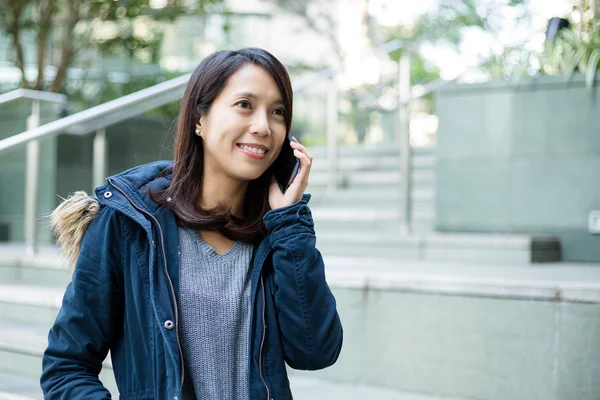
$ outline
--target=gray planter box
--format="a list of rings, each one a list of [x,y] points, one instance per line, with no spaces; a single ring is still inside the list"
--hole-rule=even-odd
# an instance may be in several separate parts
[[[600,102],[597,98],[600,93],[600,78],[592,92],[585,88],[583,76],[575,76],[569,80],[559,77],[527,78],[516,84],[501,82],[471,85],[450,84],[440,91],[437,101],[437,114],[440,120],[437,151],[437,165],[436,228],[441,231],[472,232],[502,232],[558,235],[562,242],[563,259],[575,261],[600,261],[600,236],[588,233],[588,216],[590,211],[600,209]]]

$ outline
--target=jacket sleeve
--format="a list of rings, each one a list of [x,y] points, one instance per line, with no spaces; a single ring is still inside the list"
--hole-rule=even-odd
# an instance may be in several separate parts
[[[295,369],[316,370],[328,367],[335,363],[341,350],[343,334],[340,320],[336,307],[336,301],[325,279],[324,263],[321,254],[316,248],[316,239],[313,220],[308,205],[309,195],[304,195],[302,200],[290,206],[270,211],[265,215],[264,219],[273,252],[274,279],[276,286],[275,303],[279,313],[279,322],[282,335],[284,355],[289,366]]]
[[[41,385],[45,399],[76,399],[97,400],[110,399],[111,395],[99,379],[102,363],[108,354],[115,327],[122,292],[121,245],[118,213],[111,209],[103,209],[89,226],[81,241],[80,251],[70,284],[66,288],[61,308],[48,336],[48,346],[43,355],[42,366]]]

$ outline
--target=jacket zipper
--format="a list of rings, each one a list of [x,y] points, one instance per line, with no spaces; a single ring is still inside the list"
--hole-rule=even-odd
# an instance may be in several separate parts
[[[151,214],[142,209],[136,205],[122,189],[115,185],[113,181],[109,179],[109,183],[119,191],[132,205],[135,208],[152,219],[158,227],[160,235],[162,252],[165,272],[170,288],[173,300],[175,315],[174,314],[175,322],[175,330],[177,343],[181,362],[181,371],[180,391],[183,391],[184,378],[185,374],[184,365],[183,354],[180,342],[178,330],[179,325],[178,320],[178,308],[173,283],[168,273],[167,266],[166,253],[164,245],[164,238],[162,228],[156,218]]]
[[[262,355],[266,332],[265,308],[266,308],[265,292],[264,283],[262,275],[261,276],[261,280],[262,298],[263,302],[262,313],[263,331],[260,348],[259,355],[259,366],[260,376],[263,383],[267,391],[267,395],[266,400],[270,400],[270,392],[267,384],[265,380],[263,375],[262,362]]]

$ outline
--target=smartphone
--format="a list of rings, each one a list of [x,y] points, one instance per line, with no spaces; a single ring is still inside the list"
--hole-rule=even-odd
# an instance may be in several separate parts
[[[287,189],[292,183],[299,171],[301,165],[300,160],[295,157],[292,148],[288,143],[292,141],[290,136],[288,136],[287,141],[284,145],[278,158],[272,166],[273,174],[282,192],[285,193]]]

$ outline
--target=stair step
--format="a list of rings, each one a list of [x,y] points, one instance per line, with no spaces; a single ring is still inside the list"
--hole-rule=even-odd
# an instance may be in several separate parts
[[[400,228],[402,214],[398,207],[380,207],[376,208],[370,207],[329,207],[324,205],[312,207],[311,212],[315,222],[315,228],[318,233],[324,230],[337,230],[361,232],[367,230],[385,229],[387,230]],[[432,230],[434,222],[434,215],[432,209],[425,207],[425,208],[413,210],[411,222],[414,226],[420,228],[419,232]]]
[[[341,383],[301,376],[295,376],[294,370],[290,378],[290,386],[296,400],[329,400],[333,398],[342,398],[346,400],[360,400],[377,398],[379,400],[453,400],[446,397],[420,395],[406,392],[401,392],[387,388],[361,384]],[[0,388],[5,391],[0,391],[0,400],[41,400],[43,396],[38,380],[24,378],[17,376],[0,373]]]
[[[381,221],[386,222],[400,221],[402,214],[397,207],[391,208],[374,208],[358,207],[354,208],[346,207],[328,207],[323,206],[311,208],[311,212],[313,217],[316,222],[327,221],[343,221],[377,222]],[[413,219],[418,220],[429,220],[433,219],[433,214],[431,210],[420,210],[413,213]]]
[[[352,146],[338,146],[338,154],[340,158],[345,157],[366,157],[371,155],[380,157],[387,156],[398,156],[399,152],[398,148],[395,144],[384,143],[373,146],[366,145]],[[413,147],[411,150],[411,154],[415,157],[434,155],[436,154],[436,147]],[[308,149],[313,157],[325,158],[327,154],[327,146],[311,146]]]
[[[362,384],[358,384],[355,382],[347,383],[333,382],[321,379],[317,379],[313,378],[315,372],[307,372],[291,371],[290,382],[291,388],[294,398],[298,400],[329,400],[333,399],[356,400],[374,399],[381,400],[461,400],[456,398],[443,397],[438,395],[432,396],[399,391],[388,388]]]
[[[65,263],[55,263],[51,258],[44,258],[45,264],[33,263],[29,262],[23,263],[16,261],[0,260],[0,282],[16,284],[23,283],[35,284],[41,286],[60,287],[64,287],[70,278],[70,274],[66,267]]]
[[[391,230],[387,231],[380,231],[366,230],[362,232],[324,230],[317,232],[317,247],[326,255],[349,256],[374,256],[399,259],[456,262],[485,262],[491,264],[511,263],[515,265],[528,265],[534,262],[555,262],[560,260],[560,244],[557,238],[551,237],[536,237],[524,235],[446,234],[440,233],[416,234],[405,236]]]
[[[41,399],[42,395],[39,385],[39,377],[41,373],[41,358],[47,345],[47,334],[50,326],[27,323],[18,323],[7,320],[0,328],[0,384],[0,388],[6,392],[7,399],[22,400]],[[371,398],[371,396],[393,400],[429,400],[429,397],[423,397],[404,392],[364,385],[358,387],[351,384],[335,383],[324,380],[318,380],[291,375],[291,385],[295,398],[302,400],[311,400],[341,397],[351,399]],[[109,358],[104,362],[100,378],[104,384],[113,394],[117,393],[113,372]],[[2,385],[5,380],[12,384]],[[3,395],[0,391],[0,400]]]
[[[387,171],[359,171],[347,173],[340,173],[338,177],[342,188],[354,186],[365,186],[388,185],[399,186],[402,181],[400,172],[391,170]],[[412,183],[414,187],[432,186],[435,182],[435,171],[417,170],[412,173]],[[326,185],[329,178],[325,172],[310,174],[309,182],[309,187],[320,185]]]
[[[24,283],[40,286],[64,288],[70,280],[70,273],[68,269],[66,260],[59,250],[56,246],[47,246],[40,248],[35,256],[27,256],[24,245],[20,244],[0,245],[0,283],[19,285]]]
[[[0,325],[0,371],[27,379],[37,379],[41,376],[42,356],[47,346],[47,337],[51,324],[43,324],[32,315],[29,321],[36,321],[36,325],[30,322],[16,322],[9,319],[4,319],[1,327]],[[113,393],[117,393],[109,356],[104,362],[100,377],[102,381]],[[0,285],[0,290],[3,289]]]
[[[62,303],[62,299],[64,292],[64,288],[58,287],[50,287],[30,285],[0,284],[0,318],[18,322],[26,323],[30,321],[35,321],[46,326],[50,326],[54,321]]]
[[[376,187],[366,190],[363,188],[352,188],[340,189],[333,193],[328,193],[325,187],[316,187],[315,190],[309,191],[313,196],[310,203],[311,207],[316,204],[326,204],[334,206],[344,206],[348,204],[354,204],[366,206],[372,206],[375,204],[382,204],[396,205],[401,203],[401,187]],[[411,191],[411,199],[414,205],[427,206],[433,209],[435,205],[435,191],[432,189],[423,188]]]
[[[44,398],[40,387],[39,379],[26,378],[18,375],[14,375],[0,372],[0,400],[38,400]]]
[[[434,397],[398,391],[387,388],[361,384],[342,383],[306,377],[295,371],[291,371],[290,382],[291,389],[295,399],[302,400],[329,400],[333,398],[342,398],[346,400],[361,400],[375,398],[379,400],[453,400],[449,398],[436,396]],[[39,379],[26,378],[19,376],[0,373],[0,400],[41,400],[43,396],[40,386]]]
[[[432,169],[435,168],[436,162],[436,158],[435,154],[427,154],[421,155],[417,154],[412,156],[412,167],[415,169],[424,168],[428,168]]]
[[[338,160],[338,170],[344,172],[364,170],[401,170],[402,166],[400,156],[398,155],[384,155],[382,156],[375,154],[367,156],[349,158],[345,157]],[[434,169],[436,160],[434,155],[424,155],[422,156],[414,156],[411,160],[411,165],[414,170]],[[311,170],[313,173],[317,171],[325,171],[329,168],[329,164],[326,158],[314,158]]]

